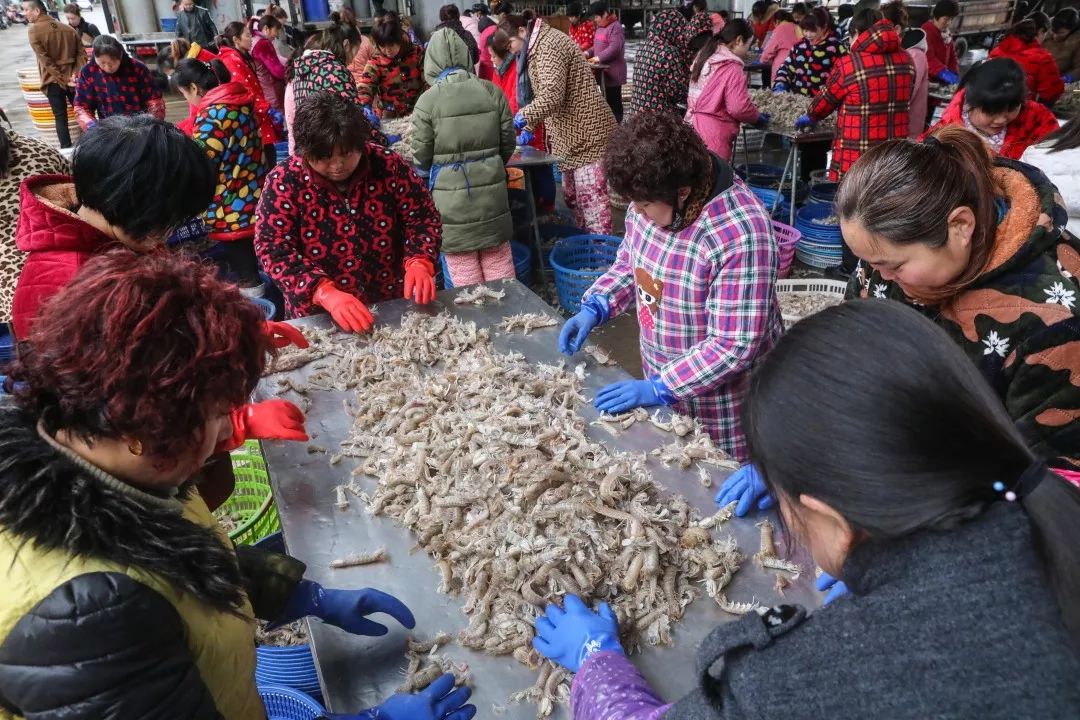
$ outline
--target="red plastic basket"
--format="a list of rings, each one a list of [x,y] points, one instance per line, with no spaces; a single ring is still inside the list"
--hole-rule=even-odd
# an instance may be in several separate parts
[[[801,233],[798,229],[774,220],[772,223],[774,234],[776,238],[779,256],[778,279],[784,279],[790,275],[797,245],[801,237]]]

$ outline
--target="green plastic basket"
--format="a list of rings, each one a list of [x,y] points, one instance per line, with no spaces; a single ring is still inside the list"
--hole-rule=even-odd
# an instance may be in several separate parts
[[[214,513],[220,522],[226,516],[235,524],[235,528],[228,533],[231,540],[238,545],[250,545],[281,529],[280,520],[274,500],[264,459],[258,441],[250,440],[231,454],[235,483],[234,492]]]

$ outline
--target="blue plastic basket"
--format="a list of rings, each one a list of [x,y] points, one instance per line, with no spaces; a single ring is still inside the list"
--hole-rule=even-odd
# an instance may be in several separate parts
[[[556,243],[549,256],[549,264],[553,268],[556,288],[560,304],[564,310],[574,313],[580,311],[581,298],[584,293],[611,265],[614,261],[621,242],[621,238],[603,235],[588,234],[564,238]]]
[[[265,684],[259,684],[258,690],[265,706],[268,720],[314,720],[325,714],[325,708],[317,701],[305,694],[288,687]]]
[[[171,18],[160,18],[160,22],[161,32],[166,33],[176,33],[177,20],[176,16]]]
[[[835,214],[835,207],[831,204],[812,203],[805,206],[797,211],[795,227],[803,234],[799,245],[816,244],[839,249],[842,245],[842,237],[839,225],[823,225],[813,221]]]
[[[831,204],[835,201],[835,197],[839,187],[839,183],[826,182],[813,185],[810,189],[808,197],[808,203]]]
[[[776,187],[780,182],[784,175],[785,167],[767,164],[755,164],[742,164],[735,167],[736,173],[745,181],[749,184],[764,187]]]
[[[13,360],[15,355],[15,345],[14,338],[10,323],[0,323],[0,366],[5,365]]]
[[[289,145],[288,141],[283,141],[274,143],[275,152],[277,161],[279,162],[289,156]]]
[[[531,250],[526,244],[510,241],[511,249],[515,270],[515,277],[524,284],[528,284],[531,279],[532,269]],[[453,288],[445,258],[445,254],[440,254],[440,260],[443,278],[444,288],[449,289]]]
[[[252,297],[248,299],[258,306],[263,311],[264,315],[267,320],[273,320],[276,314],[277,309],[273,302],[262,297]]]
[[[256,682],[260,685],[280,686],[295,690],[320,700],[322,696],[318,676],[310,644],[285,647],[261,646],[256,649],[257,659],[255,674]]]

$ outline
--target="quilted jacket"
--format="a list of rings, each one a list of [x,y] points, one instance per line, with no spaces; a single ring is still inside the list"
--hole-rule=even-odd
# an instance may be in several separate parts
[[[256,73],[254,64],[250,57],[233,48],[223,46],[219,53],[219,58],[225,65],[230,74],[231,81],[242,84],[255,100],[255,113],[264,145],[272,145],[284,137],[269,115],[270,104],[263,93],[262,86]]]
[[[1062,40],[1056,40],[1049,35],[1043,45],[1054,58],[1061,74],[1067,74],[1072,76],[1074,80],[1080,80],[1080,30],[1072,32]]]
[[[410,42],[403,42],[397,56],[391,57],[376,49],[357,82],[361,104],[373,106],[381,117],[402,117],[410,114],[417,100],[426,86],[423,75],[424,48]]]
[[[1050,105],[1056,102],[1064,92],[1064,83],[1054,57],[1037,40],[1027,43],[1013,35],[1005,37],[990,53],[990,58],[1010,58],[1018,62],[1024,69],[1026,75],[1029,94],[1032,99]]]
[[[75,214],[79,206],[75,193],[73,177],[62,175],[41,175],[25,179],[20,188],[21,211],[16,232],[16,246],[28,256],[17,283],[12,309],[12,318],[16,337],[22,339],[28,336],[39,307],[52,295],[67,284],[89,258],[115,242]]]
[[[848,48],[836,34],[832,34],[820,43],[814,44],[806,37],[796,43],[773,78],[773,83],[782,85],[789,91],[811,97],[824,87],[839,59],[847,54]]]
[[[540,19],[533,24],[529,39],[527,72],[534,92],[534,99],[520,110],[531,129],[544,122],[553,154],[561,159],[560,165],[564,171],[577,169],[601,161],[609,138],[617,127],[614,115],[599,91],[593,73],[577,45],[564,33],[551,27]]]
[[[808,115],[817,122],[837,111],[837,130],[833,144],[830,179],[837,180],[848,171],[857,159],[873,145],[887,140],[907,137],[909,130],[909,107],[913,93],[915,70],[911,56],[900,47],[900,39],[891,22],[883,19],[855,38],[850,52],[838,60],[824,87],[811,103]]]
[[[1057,120],[1051,111],[1040,103],[1027,100],[1018,116],[1006,128],[1003,143],[996,151],[1002,157],[1018,160],[1028,147],[1040,141],[1059,127]],[[950,125],[966,126],[965,90],[959,90],[945,110],[939,122],[927,131],[922,137],[939,127]]]
[[[147,66],[138,60],[125,56],[115,73],[106,73],[94,60],[84,66],[78,75],[74,108],[79,125],[84,130],[97,121],[113,115],[131,115],[141,113],[148,113],[164,121],[166,113],[165,103],[152,75]]]

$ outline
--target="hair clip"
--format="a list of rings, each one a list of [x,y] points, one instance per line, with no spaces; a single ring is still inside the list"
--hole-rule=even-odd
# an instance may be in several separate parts
[[[997,493],[1003,494],[1005,501],[1014,502],[1029,495],[1038,485],[1049,472],[1047,465],[1040,459],[1035,459],[1020,475],[1012,489],[1008,489],[1002,481],[995,481],[992,487]]]

